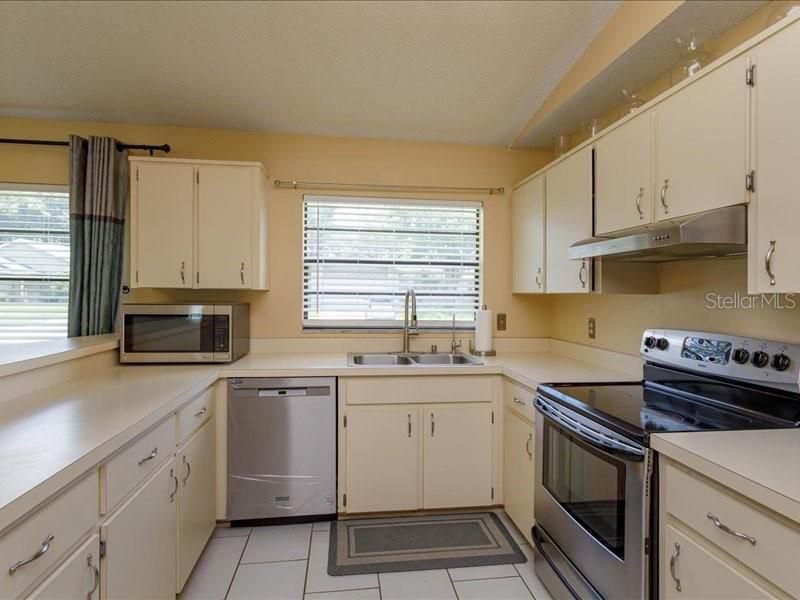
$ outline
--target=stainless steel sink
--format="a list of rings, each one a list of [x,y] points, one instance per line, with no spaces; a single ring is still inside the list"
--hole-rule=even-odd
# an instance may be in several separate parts
[[[482,365],[483,363],[476,358],[462,354],[429,353],[411,354],[379,353],[366,353],[362,354],[350,353],[348,357],[348,366],[423,366],[447,366],[470,365]]]
[[[411,356],[413,361],[421,365],[478,365],[482,364],[478,359],[462,354],[454,354],[437,353],[433,354],[416,354]]]

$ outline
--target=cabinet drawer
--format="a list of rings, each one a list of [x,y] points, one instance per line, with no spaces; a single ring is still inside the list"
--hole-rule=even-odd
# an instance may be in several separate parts
[[[116,506],[165,460],[172,457],[175,450],[176,442],[175,421],[174,417],[169,417],[116,455],[104,465],[106,498],[105,507],[105,512],[109,512]]]
[[[97,600],[99,596],[99,575],[100,537],[96,533],[63,562],[59,568],[29,596],[29,600],[62,600],[68,598],[85,598],[89,600]]]
[[[215,408],[214,395],[214,388],[212,387],[203,392],[181,409],[178,413],[178,444],[180,445],[189,438],[192,433],[205,423],[213,416]]]
[[[504,400],[505,405],[529,420],[534,421],[535,417],[534,400],[535,392],[505,379],[503,388]]]
[[[766,513],[707,482],[667,464],[664,469],[665,507],[667,511],[762,576],[795,597],[800,597],[800,580],[797,576],[797,558],[800,553],[800,531],[793,528],[773,518]],[[755,540],[754,544],[746,539],[726,532],[714,523],[713,518],[719,519],[720,525],[750,536]]]
[[[664,551],[661,560],[661,582],[664,599],[701,599],[705,600],[720,599],[733,599],[742,600],[774,598],[774,597],[702,545],[689,538],[668,524],[664,529]]]
[[[347,403],[351,405],[366,404],[402,404],[415,403],[488,402],[492,401],[492,378],[485,376],[463,376],[455,377],[439,376],[435,377],[415,376],[378,378],[362,377],[343,380],[343,385]]]
[[[97,472],[93,471],[74,486],[59,495],[51,502],[25,520],[0,539],[0,595],[4,598],[15,598],[31,585],[44,573],[96,523],[99,515],[99,481]],[[40,556],[27,564],[18,566],[11,575],[10,569],[17,563],[30,558],[43,550]]]

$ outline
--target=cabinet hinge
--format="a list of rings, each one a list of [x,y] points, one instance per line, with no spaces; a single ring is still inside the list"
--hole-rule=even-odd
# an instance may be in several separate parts
[[[493,501],[494,497],[494,489],[495,488],[491,487],[491,498]]]
[[[347,493],[343,494],[343,506],[347,507],[347,498],[346,494]]]
[[[344,415],[343,420],[343,425],[345,429],[347,426],[347,415]]]
[[[197,271],[196,274],[196,283],[199,284],[199,271]]]
[[[139,181],[139,170],[137,166],[135,177],[137,182]]]
[[[106,541],[102,539],[99,543],[99,551],[100,559],[101,559],[105,558],[106,554]]]
[[[751,87],[755,87],[755,81],[756,65],[754,64],[747,67],[746,72],[746,85]]]
[[[196,181],[199,185],[199,171],[197,171],[196,176]]]
[[[138,285],[139,279],[139,272],[137,269],[135,273],[135,278]]]
[[[495,415],[493,410],[491,413],[491,423],[494,424],[495,420]]]
[[[751,170],[746,176],[746,190],[751,192],[755,192],[756,188],[756,174],[754,170]]]

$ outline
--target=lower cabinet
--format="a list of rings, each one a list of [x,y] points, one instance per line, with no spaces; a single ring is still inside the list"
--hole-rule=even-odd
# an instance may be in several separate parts
[[[531,529],[534,523],[534,499],[535,469],[534,450],[534,425],[513,411],[506,408],[504,420],[504,504],[506,513],[531,544],[532,542]]]
[[[424,413],[423,446],[423,509],[433,509],[466,506],[484,506],[492,504],[494,493],[492,485],[492,406],[488,404],[465,404],[425,407],[420,408]]]
[[[176,455],[176,473],[179,473],[180,483],[178,491],[177,560],[177,592],[181,591],[213,531],[216,523],[216,485],[215,468],[216,461],[215,428],[215,420],[213,417],[179,449]]]
[[[180,483],[173,458],[166,462],[124,503],[101,525],[101,536],[106,545],[106,555],[102,562],[101,577],[102,597],[110,599],[157,599],[174,597],[176,586],[176,554],[177,518],[176,501]]]
[[[89,600],[97,600],[100,596],[99,586],[100,582],[99,566],[100,562],[100,535],[94,534],[69,557],[62,563],[60,567],[37,588],[28,598],[39,600],[61,600],[69,598],[85,598]]]

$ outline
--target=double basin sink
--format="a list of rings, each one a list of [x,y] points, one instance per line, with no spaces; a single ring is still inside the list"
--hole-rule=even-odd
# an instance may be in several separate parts
[[[457,366],[482,365],[483,363],[474,357],[458,353],[411,353],[407,354],[397,353],[349,353],[348,358],[348,366]]]

